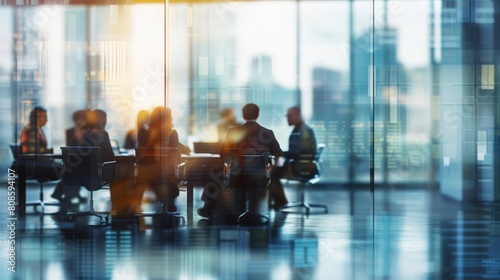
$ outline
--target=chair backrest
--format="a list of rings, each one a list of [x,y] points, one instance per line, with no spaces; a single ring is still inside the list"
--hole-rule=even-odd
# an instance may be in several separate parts
[[[111,139],[110,142],[112,149],[114,154],[119,154],[120,152],[120,146],[118,140],[115,139]]]
[[[19,156],[22,153],[21,144],[17,143],[13,143],[9,145],[10,147],[11,152],[14,159],[17,160]]]
[[[271,181],[270,169],[272,158],[268,151],[265,151],[260,154],[250,154],[252,155],[245,154],[231,153],[229,162],[225,163],[225,167],[224,174],[225,176],[224,181],[227,188],[238,188],[248,190],[268,187]]]
[[[319,163],[324,150],[325,146],[320,144],[317,149],[316,154],[311,157],[311,155],[306,155],[303,157],[299,157],[299,159],[290,161],[288,166],[291,179],[306,182],[314,183],[319,181],[321,175],[321,171]]]
[[[161,178],[170,180],[179,179],[179,149],[171,147],[140,147],[135,149],[136,164],[137,170],[137,175],[138,179],[146,179]]]
[[[63,164],[62,175],[63,183],[67,185],[83,186],[90,191],[94,191],[102,188],[103,186],[112,182],[116,179],[116,162],[102,163],[100,159],[100,147],[88,146],[71,146],[67,147],[61,147]]]
[[[317,148],[316,155],[315,153],[314,160],[317,162],[321,162],[321,158],[325,148],[325,145],[323,144],[319,144]]]

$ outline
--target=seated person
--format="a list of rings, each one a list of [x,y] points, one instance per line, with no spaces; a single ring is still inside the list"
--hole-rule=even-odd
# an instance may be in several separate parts
[[[29,124],[25,126],[21,132],[21,149],[22,153],[26,153],[35,154],[35,153],[44,154],[52,153],[54,151],[48,148],[48,144],[44,133],[42,127],[46,125],[48,121],[47,111],[44,107],[36,106],[30,111],[29,120]]]
[[[149,122],[150,116],[149,112],[146,110],[142,110],[138,112],[137,119],[136,128],[129,130],[127,133],[123,147],[125,149],[133,149],[137,147],[137,141],[138,137],[146,131],[147,131],[147,126]]]
[[[83,137],[83,133],[86,122],[86,118],[87,116],[88,110],[78,110],[73,113],[72,116],[73,123],[73,127],[67,129],[66,132],[66,146],[74,146],[76,142],[77,143],[81,141]]]
[[[246,122],[245,124],[229,128],[221,145],[220,154],[222,160],[225,161],[229,160],[231,152],[235,152],[241,154],[259,154],[263,151],[269,151],[272,156],[281,157],[283,153],[274,135],[273,131],[263,127],[257,123],[260,109],[256,104],[250,103],[244,106],[242,110],[243,117]],[[198,209],[198,215],[205,217],[210,217],[217,203],[219,198],[215,197],[208,199],[209,195],[205,194],[206,190],[205,189],[202,198],[206,204],[203,207]],[[257,201],[253,201],[253,203],[257,203]]]
[[[273,206],[275,210],[279,210],[283,206],[287,204],[288,202],[279,178],[289,178],[288,169],[288,160],[293,159],[297,159],[302,155],[307,154],[316,155],[316,141],[314,132],[310,127],[306,125],[302,118],[300,108],[298,107],[292,107],[287,112],[287,120],[289,125],[294,127],[289,139],[289,150],[283,153],[286,159],[284,166],[275,166],[271,174],[272,179],[269,190],[270,201],[275,201]]]
[[[150,113],[146,110],[142,110],[138,112],[137,121],[137,127],[128,131],[125,139],[125,143],[123,147],[125,149],[133,149],[138,147],[138,143],[139,139],[143,134],[147,134],[148,130],[148,124],[150,120]],[[179,142],[179,147],[181,154],[185,154],[189,155],[191,151],[189,147]]]
[[[100,157],[101,162],[111,161],[115,160],[115,159],[108,132],[105,129],[107,122],[107,115],[105,111],[99,109],[95,109],[97,110],[90,111],[87,115],[85,128],[83,134],[82,140],[75,145],[80,146],[89,146],[100,147]]]
[[[148,130],[142,133],[139,137],[138,148],[177,148],[177,153],[173,155],[176,162],[180,162],[179,144],[179,140],[177,132],[173,127],[173,123],[171,111],[169,108],[157,107],[152,112]],[[177,208],[174,203],[175,199],[179,195],[179,191],[176,180],[173,173],[174,169],[168,171],[166,175],[159,170],[155,173],[150,171],[145,177],[140,174],[138,180],[139,188],[146,187],[146,186],[152,189],[156,196],[157,200],[161,201],[167,208],[167,212],[175,212]],[[163,167],[156,162],[151,162],[151,169]],[[166,182],[165,179],[162,175],[168,176]]]
[[[222,142],[225,135],[227,131],[230,127],[241,125],[241,123],[238,123],[236,120],[235,114],[233,109],[231,108],[226,108],[220,111],[221,122],[222,121],[218,126],[218,134],[219,142]]]
[[[102,110],[97,109],[92,111],[87,111],[85,124],[80,141],[73,141],[72,146],[87,146],[100,147],[100,158],[101,162],[112,161],[114,160],[114,153],[110,141],[108,132],[104,129],[107,123],[107,114]],[[64,200],[66,203],[70,203],[69,199],[71,199],[71,194],[75,193],[74,187],[80,189],[80,186],[65,186],[65,188],[56,188],[51,197],[65,197]]]
[[[82,141],[83,137],[84,130],[86,123],[86,121],[88,110],[79,110],[72,113],[73,127],[67,129],[65,134],[66,138],[66,146],[75,146]],[[52,196],[55,197],[62,197],[63,193],[64,192],[64,201],[72,201],[76,199],[81,202],[86,201],[86,198],[80,196],[80,186],[66,186],[64,191],[60,188],[56,188]]]
[[[36,105],[31,111],[29,117],[29,124],[24,127],[20,135],[21,141],[21,149],[22,153],[47,154],[53,153],[53,149],[48,148],[48,143],[44,133],[42,127],[45,126],[48,120],[47,109]],[[42,178],[49,181],[60,179],[60,164],[48,158],[37,158],[33,176],[36,178]],[[56,184],[56,189],[65,187],[61,180]],[[53,197],[59,200],[63,200],[58,197]]]

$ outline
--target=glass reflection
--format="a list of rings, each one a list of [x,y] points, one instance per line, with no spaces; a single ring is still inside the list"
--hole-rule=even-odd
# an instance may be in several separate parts
[[[1,166],[8,169],[13,159],[7,144],[16,142],[32,108],[39,104],[49,109],[50,120],[45,129],[47,139],[54,151],[65,145],[64,130],[71,126],[71,114],[77,110],[98,108],[108,111],[108,133],[121,144],[127,131],[135,127],[137,112],[165,104],[172,108],[180,141],[192,147],[193,142],[216,142],[221,108],[233,108],[241,121],[240,109],[246,102],[257,102],[262,108],[261,124],[274,129],[284,150],[291,130],[284,116],[287,108],[299,104],[308,123],[312,125],[319,143],[325,144],[322,180],[318,190],[307,192],[311,199],[330,203],[333,214],[310,218],[291,216],[281,220],[274,215],[268,237],[244,230],[222,229],[205,236],[200,233],[169,234],[125,232],[85,232],[88,236],[55,241],[60,235],[42,230],[47,226],[57,228],[68,225],[31,217],[24,233],[21,259],[26,265],[21,277],[51,268],[46,277],[66,275],[86,278],[134,276],[155,279],[169,273],[179,278],[231,278],[315,276],[334,275],[344,279],[385,278],[477,278],[498,276],[498,202],[499,198],[497,108],[499,9],[498,1],[419,0],[415,1],[375,0],[339,1],[264,1],[196,2],[154,3],[75,5],[72,1],[50,5],[14,5],[12,1],[3,1],[0,10],[0,85]],[[42,250],[68,257],[50,262],[41,255]],[[183,245],[166,242],[167,236]],[[143,266],[148,268],[147,276],[141,276]],[[292,186],[286,191],[295,194]]]

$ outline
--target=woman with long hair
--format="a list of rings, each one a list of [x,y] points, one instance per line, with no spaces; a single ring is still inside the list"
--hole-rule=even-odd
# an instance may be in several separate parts
[[[43,154],[52,152],[52,149],[48,149],[48,143],[44,133],[41,127],[45,126],[48,120],[47,114],[47,110],[40,106],[35,106],[31,111],[29,117],[29,124],[24,127],[21,133],[20,139],[21,145],[21,149],[23,153],[38,153]]]
[[[138,183],[142,186],[147,186],[153,190],[158,200],[162,202],[167,208],[167,212],[175,212],[177,209],[174,203],[175,198],[179,195],[179,190],[177,184],[177,178],[175,178],[175,165],[180,161],[179,140],[177,132],[173,127],[172,113],[171,109],[163,107],[156,107],[152,112],[147,132],[142,133],[139,137],[139,150],[147,151],[139,156],[139,174]]]
[[[141,134],[142,135],[146,130],[147,132],[147,126],[149,122],[150,118],[150,113],[146,110],[142,110],[138,112],[137,117],[136,126],[135,128],[128,131],[125,140],[123,147],[125,149],[133,149],[137,147],[138,145],[138,140]]]

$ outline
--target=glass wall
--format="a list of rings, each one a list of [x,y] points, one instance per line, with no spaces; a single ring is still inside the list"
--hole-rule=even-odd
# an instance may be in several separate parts
[[[282,149],[287,150],[290,131],[285,115],[288,107],[299,105],[306,122],[314,129],[318,142],[326,147],[322,162],[322,183],[354,190],[370,188],[370,197],[357,197],[355,192],[349,193],[351,214],[363,217],[351,223],[352,235],[364,231],[362,238],[375,241],[376,246],[369,248],[352,248],[351,258],[370,268],[375,276],[412,274],[417,278],[432,269],[430,263],[413,271],[391,271],[390,250],[411,231],[413,221],[429,219],[412,202],[412,197],[397,198],[415,213],[401,220],[396,216],[398,209],[386,207],[396,189],[416,187],[430,189],[459,202],[496,202],[500,201],[498,114],[498,88],[500,73],[496,69],[500,63],[500,0],[421,0],[407,1],[385,0],[333,0],[329,1],[223,1],[161,3],[142,1],[136,4],[74,5],[69,1],[64,5],[0,6],[0,122],[2,129],[0,140],[1,164],[9,166],[11,158],[8,143],[17,142],[32,106],[41,105],[49,110],[49,121],[44,130],[54,151],[65,145],[64,130],[72,126],[71,115],[77,109],[98,108],[108,111],[108,130],[111,138],[123,143],[127,129],[133,128],[138,110],[150,110],[157,106],[169,106],[173,109],[175,126],[182,142],[190,146],[196,141],[217,142],[220,111],[225,108],[235,108],[238,122],[243,122],[240,110],[246,102],[257,103],[261,109],[260,124],[274,130]],[[422,239],[415,242],[421,248],[431,248],[441,236],[424,227]],[[397,236],[388,231],[380,235],[377,226],[397,229]],[[360,279],[369,277],[350,271],[344,273]],[[423,206],[437,211],[438,207],[431,203]],[[373,263],[364,263],[375,255]],[[412,259],[410,254],[398,259]]]
[[[291,1],[190,3],[77,6],[73,5],[46,5],[23,7],[2,6],[2,39],[0,77],[3,104],[2,115],[7,127],[2,138],[4,144],[15,142],[31,108],[36,104],[49,108],[49,122],[45,129],[51,145],[57,149],[64,144],[64,130],[71,126],[71,112],[84,108],[103,108],[109,113],[108,129],[112,138],[122,142],[127,129],[133,128],[137,111],[165,105],[173,108],[176,126],[183,142],[189,145],[196,141],[219,141],[216,129],[222,108],[234,108],[238,113],[243,104],[253,101],[262,107],[260,123],[274,130],[283,148],[287,149],[290,130],[284,116],[287,108],[299,104],[305,119],[315,130],[319,142],[327,147],[323,158],[324,182],[353,183],[374,182],[393,185],[419,183],[435,186],[444,178],[454,187],[442,184],[443,191],[460,200],[465,189],[483,199],[492,199],[494,188],[483,181],[477,186],[464,186],[463,182],[491,173],[496,107],[493,101],[496,74],[493,3],[489,1],[472,1],[475,5],[452,1]],[[8,158],[8,151],[4,148],[1,155]],[[478,170],[462,167],[480,165]],[[8,122],[12,116],[17,122]]]

